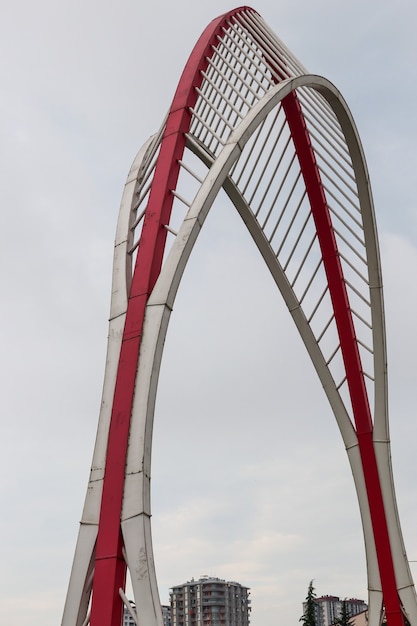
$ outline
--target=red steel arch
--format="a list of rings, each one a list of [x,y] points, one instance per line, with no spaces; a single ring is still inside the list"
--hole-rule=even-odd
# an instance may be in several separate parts
[[[367,491],[384,598],[385,610],[388,624],[402,626],[404,621],[398,594],[389,534],[372,436],[373,425],[354,325],[331,218],[312,146],[296,96],[292,94],[284,100],[283,105],[288,119],[313,213],[335,315],[351,399],[363,470]]]
[[[127,567],[125,544],[121,523],[126,486],[126,466],[146,309],[162,268],[172,209],[183,157],[195,118],[194,110],[213,57],[226,31],[234,27],[237,33],[258,14],[249,7],[240,7],[217,18],[205,29],[190,56],[180,80],[162,132],[142,225],[129,292],[115,376],[110,419],[105,427],[106,437],[105,467],[97,514],[90,524],[95,528],[89,540],[91,551],[87,565],[80,566],[81,574],[77,569],[81,557],[76,557],[62,626],[120,626]],[[374,439],[374,427],[357,335],[342,262],[326,191],[305,117],[296,91],[289,88],[282,104],[310,206],[319,245],[341,351],[352,408],[352,413],[364,480],[384,605],[388,626],[404,626],[404,612],[409,615],[400,598],[391,537]],[[278,68],[268,31],[262,32],[254,25],[253,38],[262,53],[255,57],[257,64],[269,59],[273,81],[277,86],[286,84],[294,74],[283,62]],[[86,612],[91,596],[91,613]],[[194,153],[200,148],[195,144]]]

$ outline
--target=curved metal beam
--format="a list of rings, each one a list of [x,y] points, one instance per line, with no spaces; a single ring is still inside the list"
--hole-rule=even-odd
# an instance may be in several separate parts
[[[163,626],[153,558],[150,519],[150,458],[155,397],[165,335],[179,282],[194,244],[210,208],[222,185],[242,216],[282,294],[306,346],[330,402],[346,446],[358,494],[365,539],[370,605],[370,626],[378,626],[384,603],[389,626],[403,626],[403,613],[413,626],[417,626],[417,601],[401,535],[391,469],[388,430],[385,332],[378,244],[368,175],[358,134],[344,100],[334,86],[321,77],[308,75],[250,7],[240,7],[212,21],[199,39],[184,70],[167,117],[158,136],[148,140],[135,161],[125,189],[116,240],[108,357],[96,447],[62,626],[83,626],[91,620],[92,626],[120,626],[127,566],[130,573],[140,622],[148,626]],[[348,409],[341,395],[329,365],[333,357],[325,359],[320,343],[302,302],[272,246],[273,235],[266,236],[267,217],[262,227],[248,199],[231,173],[246,148],[263,129],[268,116],[282,107],[310,206],[321,260],[308,285],[323,264],[326,290],[315,302],[313,316],[327,292],[333,312],[325,327],[333,324],[339,342],[333,354],[340,353],[352,408]],[[369,290],[372,340],[373,369],[374,416],[371,409],[362,361],[362,354],[344,272],[350,262],[341,256],[319,164],[297,91],[320,93],[337,119],[349,155],[360,205],[361,220],[353,218],[365,240],[367,273],[366,283]],[[173,203],[187,145],[209,167],[165,261],[164,256]],[[134,216],[135,198],[143,177],[152,177],[139,242],[133,245],[133,233],[140,218]],[[346,159],[338,128],[324,115],[335,143],[325,149],[332,160],[333,152]],[[260,161],[271,158],[262,152],[269,141],[267,134],[245,188]],[[222,81],[224,104],[217,108],[216,76]],[[335,201],[346,194],[336,181]],[[348,226],[347,246],[357,233]],[[131,261],[136,253],[135,269],[131,273]],[[87,611],[91,594],[91,619]],[[321,107],[315,100],[307,106]],[[285,177],[293,166],[290,160]],[[234,70],[240,62],[241,73]]]
[[[132,431],[131,440],[142,445],[130,447],[127,463],[127,473],[132,476],[140,458],[144,460],[140,465],[149,471],[153,415],[158,376],[165,336],[177,289],[191,251],[214,199],[222,186],[227,187],[228,174],[248,141],[262,121],[277,104],[298,88],[307,86],[320,91],[335,108],[335,100],[343,112],[343,124],[357,143],[357,153],[361,154],[359,140],[345,103],[337,90],[324,78],[313,76],[305,76],[283,82],[265,96],[232,136],[220,155],[210,169],[181,227],[146,307],[143,352],[147,355],[146,360],[140,362],[138,374],[138,390],[132,412],[139,417],[133,424],[141,424],[141,429]],[[379,576],[380,570],[374,539],[375,535],[369,503],[369,487],[362,469],[363,463],[357,436],[344,410],[315,340],[282,270],[266,251],[264,237],[256,224],[252,224],[251,231],[287,303],[329,397],[346,444],[357,488],[364,529],[370,585],[370,606],[375,609],[370,616],[370,624],[379,624],[382,601],[382,588]],[[396,567],[399,575],[411,593],[404,594],[402,589],[398,589],[408,616],[415,615],[415,600],[412,581],[406,559],[397,557]],[[125,541],[129,543],[129,537],[138,537],[139,529],[132,521],[135,514],[139,517],[145,512],[137,510],[134,514],[129,506],[129,514],[123,513],[123,519],[129,519],[129,525],[122,522]],[[390,517],[390,535],[402,543],[400,530],[396,520]],[[133,582],[141,599],[149,597],[149,593],[142,588],[146,585],[143,577],[138,581]],[[363,179],[367,180],[365,163],[360,155],[355,164]],[[398,601],[397,586],[394,580],[395,598],[397,602],[397,612],[390,612],[391,624],[393,613],[402,624]],[[139,549],[140,554],[149,554],[145,536],[142,532],[143,543]],[[369,190],[363,204],[370,209],[372,205]],[[374,486],[381,486],[375,465]],[[393,485],[386,483],[385,494],[393,492]],[[235,201],[237,208],[244,213],[244,203]],[[388,446],[384,447],[384,464],[388,461]],[[244,218],[247,226],[251,218],[246,214]],[[366,453],[373,454],[373,448],[367,447]],[[137,542],[132,555],[139,552]],[[149,494],[148,488],[143,487],[143,493]],[[146,512],[150,505],[147,501]]]

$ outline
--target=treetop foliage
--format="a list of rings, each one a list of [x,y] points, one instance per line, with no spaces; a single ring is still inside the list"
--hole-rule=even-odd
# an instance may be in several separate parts
[[[311,580],[308,587],[308,592],[306,597],[304,613],[300,618],[299,621],[302,622],[303,626],[317,626],[317,607],[315,601],[316,596],[315,589],[313,585],[313,580]]]

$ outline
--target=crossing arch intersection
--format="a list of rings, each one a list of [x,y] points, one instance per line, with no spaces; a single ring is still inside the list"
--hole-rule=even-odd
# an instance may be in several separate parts
[[[348,108],[338,90],[324,78],[309,74],[252,8],[242,6],[212,21],[200,37],[184,70],[168,114],[159,132],[144,145],[131,168],[123,195],[116,236],[107,364],[95,451],[62,624],[66,626],[120,626],[127,568],[130,574],[137,608],[136,622],[152,626],[162,622],[152,550],[150,518],[150,459],[154,407],[164,340],[177,289],[194,244],[219,190],[224,189],[245,222],[289,309],[330,402],[346,448],[355,481],[364,532],[368,580],[370,626],[379,624],[384,607],[389,626],[417,625],[417,602],[400,529],[391,470],[388,426],[385,336],[380,262],[370,184],[360,140]]]

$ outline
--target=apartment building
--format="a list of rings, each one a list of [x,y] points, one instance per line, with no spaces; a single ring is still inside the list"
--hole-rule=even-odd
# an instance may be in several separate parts
[[[343,600],[336,596],[327,595],[325,596],[319,597],[314,600],[316,608],[316,626],[332,626],[341,616],[343,602],[345,601],[349,615],[353,617],[358,614],[363,613],[368,609],[367,604],[362,600],[354,598]],[[305,612],[306,604],[304,601],[303,606],[303,610]]]
[[[250,607],[250,589],[236,582],[205,576],[197,580],[192,580],[172,588],[170,594],[172,626],[249,626]]]

